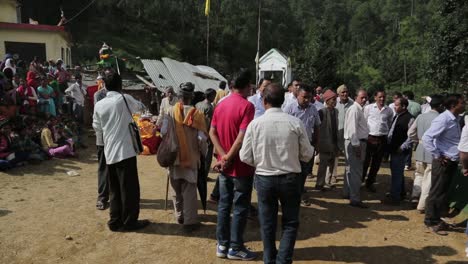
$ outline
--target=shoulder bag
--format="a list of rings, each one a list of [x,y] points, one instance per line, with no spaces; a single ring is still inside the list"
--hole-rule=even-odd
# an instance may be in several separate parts
[[[129,107],[126,99],[124,95],[125,94],[122,94],[123,98],[132,121],[128,125],[132,140],[132,142],[134,149],[137,154],[139,154],[143,152],[143,145],[141,140],[140,133],[138,126],[135,122],[131,111]]]

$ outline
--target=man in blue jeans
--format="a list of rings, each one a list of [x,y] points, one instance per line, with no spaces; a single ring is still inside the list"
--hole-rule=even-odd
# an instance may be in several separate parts
[[[388,136],[388,147],[391,157],[390,165],[391,173],[391,192],[390,199],[384,202],[394,205],[399,205],[403,195],[405,194],[404,185],[404,173],[405,163],[412,149],[411,140],[408,136],[408,131],[414,121],[414,117],[408,112],[408,100],[404,98],[400,98],[395,101],[395,109],[396,115],[393,120]]]
[[[301,84],[298,89],[297,97],[292,96],[288,103],[285,103],[282,108],[284,112],[301,120],[305,129],[310,143],[315,144],[318,142],[319,132],[319,128],[321,123],[318,111],[313,103],[313,98],[315,94],[310,86]],[[302,192],[305,193],[305,185],[307,176],[312,172],[313,168],[314,160],[305,162],[301,162]],[[301,204],[305,206],[309,206],[310,202],[304,193]],[[317,190],[326,190],[322,187],[318,186]]]
[[[265,88],[263,102],[266,110],[265,114],[253,121],[247,129],[240,153],[240,159],[244,162],[256,167],[255,186],[258,195],[259,217],[264,248],[264,263],[291,263],[299,224],[299,213],[303,184],[301,174],[301,162],[310,162],[314,151],[310,143],[306,130],[300,119],[284,113],[280,108],[284,100],[284,93],[282,87],[277,84],[270,84]],[[282,232],[279,251],[275,244],[278,210],[278,200],[280,201],[282,212]]]
[[[254,168],[242,162],[239,158],[239,153],[246,130],[249,124],[254,118],[255,108],[246,98],[250,93],[250,81],[253,77],[247,72],[243,72],[235,79],[233,88],[230,96],[218,103],[215,109],[211,123],[210,133],[210,137],[217,154],[217,163],[215,168],[222,172],[219,178],[219,191],[220,197],[218,203],[218,216],[216,236],[217,236],[217,257],[241,260],[251,260],[255,258],[256,254],[250,251],[244,246],[243,235],[245,229],[251,198],[253,180]],[[232,208],[233,213],[232,222],[230,215]]]

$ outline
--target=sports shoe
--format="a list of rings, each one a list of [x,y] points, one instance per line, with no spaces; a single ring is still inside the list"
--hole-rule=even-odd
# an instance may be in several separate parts
[[[218,245],[217,244],[217,249],[216,256],[219,258],[226,258],[228,253],[228,248],[226,246]]]
[[[255,259],[257,256],[257,254],[251,251],[246,248],[243,248],[239,250],[234,250],[231,248],[230,248],[227,255],[227,258],[233,260],[240,260],[247,261]]]

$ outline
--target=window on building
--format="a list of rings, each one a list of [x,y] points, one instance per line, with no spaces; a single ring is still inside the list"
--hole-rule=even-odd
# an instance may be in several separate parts
[[[66,63],[67,65],[71,66],[70,63],[70,58],[69,60],[70,56],[70,51],[68,47],[66,50],[66,59],[65,57]]]
[[[71,66],[72,62],[72,57],[71,52],[71,48],[68,48],[69,54],[69,63]]]

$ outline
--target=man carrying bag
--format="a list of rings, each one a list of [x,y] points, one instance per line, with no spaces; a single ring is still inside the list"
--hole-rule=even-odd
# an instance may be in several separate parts
[[[140,191],[138,176],[136,155],[137,157],[139,146],[134,144],[136,135],[132,133],[130,129],[133,122],[132,113],[136,112],[141,104],[129,95],[122,95],[120,92],[122,88],[122,81],[120,76],[114,72],[108,72],[105,77],[105,81],[108,92],[105,98],[95,104],[93,119],[93,126],[97,135],[101,135],[104,143],[104,151],[109,173],[110,215],[108,226],[111,231],[132,231],[144,228],[150,223],[148,220],[138,220],[139,213]]]

